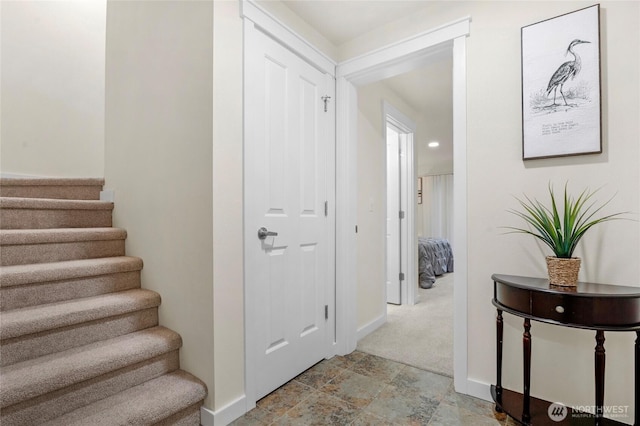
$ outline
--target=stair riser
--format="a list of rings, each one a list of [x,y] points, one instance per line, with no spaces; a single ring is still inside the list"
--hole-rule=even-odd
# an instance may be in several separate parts
[[[140,271],[131,271],[100,276],[40,283],[11,286],[0,289],[0,311],[3,311],[44,304],[116,292],[140,287]]]
[[[42,244],[34,244],[2,245],[0,252],[0,264],[3,266],[53,262],[71,260],[123,256],[125,255],[125,242],[123,238],[119,240],[87,241]]]
[[[81,228],[112,227],[112,210],[69,210],[53,209],[49,210],[41,209],[24,209],[4,208],[0,213],[0,221],[2,229],[42,229],[65,228]]]
[[[165,419],[164,420],[154,424],[153,426],[199,426],[201,423],[201,419],[200,408],[202,404],[202,401]]]
[[[100,320],[82,323],[77,325],[29,335],[16,338],[2,340],[0,348],[0,363],[4,366],[77,347],[95,342],[112,338],[148,328],[158,325],[158,315],[156,307]]]
[[[5,197],[37,198],[58,199],[91,200],[100,200],[101,185],[69,186],[40,186],[2,185],[0,188],[0,196]]]
[[[2,409],[0,420],[1,426],[22,426],[41,425],[45,422],[86,405],[115,394],[124,390],[178,369],[179,363],[178,350],[157,357],[98,377],[93,379],[10,406]]]

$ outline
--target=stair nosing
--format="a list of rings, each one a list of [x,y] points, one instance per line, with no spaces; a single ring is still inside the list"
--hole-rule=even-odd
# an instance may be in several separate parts
[[[104,186],[105,180],[104,178],[57,178],[35,177],[13,177],[11,178],[0,178],[0,186],[59,186]]]
[[[131,289],[118,292],[33,306],[4,311],[2,321],[0,325],[0,339],[5,340],[81,324],[86,322],[98,320],[159,306],[161,302],[159,293],[144,289]]]
[[[96,211],[113,210],[115,204],[109,201],[93,200],[54,199],[50,198],[11,197],[0,197],[0,208],[4,209],[25,210],[79,210]]]
[[[182,345],[182,340],[179,334],[162,326],[157,326],[151,328],[55,353],[3,367],[3,385],[0,389],[0,407],[4,408],[39,396],[51,392],[59,390],[144,361],[179,349]]]
[[[127,231],[121,228],[107,227],[97,227],[95,228],[61,228],[39,229],[0,229],[0,245],[18,245],[64,243],[75,242],[117,240],[126,239]]]
[[[94,258],[44,263],[0,266],[0,288],[31,284],[62,281],[80,278],[89,278],[120,273],[139,271],[143,268],[143,262],[141,258],[132,256],[114,256],[116,257]]]

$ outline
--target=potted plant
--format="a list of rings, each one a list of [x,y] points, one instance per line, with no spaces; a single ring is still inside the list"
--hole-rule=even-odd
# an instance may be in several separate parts
[[[546,256],[550,284],[573,287],[577,285],[578,275],[581,259],[572,256],[577,245],[587,231],[597,224],[616,219],[627,212],[615,213],[599,217],[595,217],[612,199],[598,205],[595,201],[590,201],[597,191],[583,190],[577,198],[570,196],[565,185],[563,200],[557,201],[551,183],[549,186],[550,206],[546,205],[539,201],[525,196],[524,200],[516,197],[523,210],[508,210],[512,213],[524,220],[531,228],[506,227],[516,233],[523,233],[531,235],[538,239],[551,248],[555,256]]]

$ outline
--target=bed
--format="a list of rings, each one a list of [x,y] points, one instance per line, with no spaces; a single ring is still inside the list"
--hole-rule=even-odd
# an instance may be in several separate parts
[[[419,268],[419,287],[426,289],[431,288],[436,280],[436,276],[449,272],[453,272],[453,255],[451,247],[449,243],[446,239],[429,238],[419,237],[418,242]]]

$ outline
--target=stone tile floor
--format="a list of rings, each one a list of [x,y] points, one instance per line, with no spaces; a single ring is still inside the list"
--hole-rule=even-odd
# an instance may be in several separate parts
[[[446,426],[467,425],[481,426],[490,425],[511,425],[504,416],[495,414],[491,403],[456,393],[453,389],[453,379],[362,352],[356,351],[346,356],[337,356],[321,362],[259,401],[257,407],[232,423],[233,426],[254,425],[349,425],[353,426],[420,425]]]

